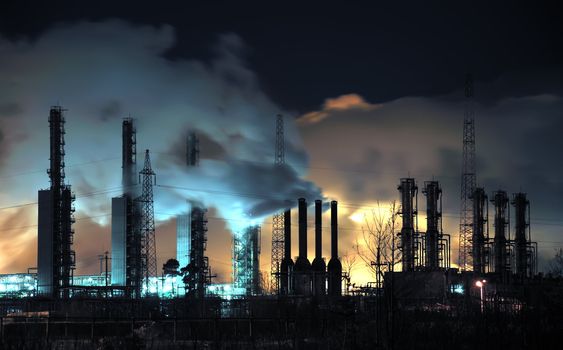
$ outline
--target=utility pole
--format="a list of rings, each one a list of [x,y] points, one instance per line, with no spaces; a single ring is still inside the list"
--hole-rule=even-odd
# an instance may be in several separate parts
[[[472,77],[469,73],[466,78],[465,89],[466,104],[465,108],[463,130],[463,159],[461,183],[461,206],[460,225],[459,248],[459,256],[458,263],[461,270],[464,271],[471,270],[473,265],[472,260],[473,212],[473,206],[471,198],[476,187],[475,146],[475,131],[473,101],[474,94]]]

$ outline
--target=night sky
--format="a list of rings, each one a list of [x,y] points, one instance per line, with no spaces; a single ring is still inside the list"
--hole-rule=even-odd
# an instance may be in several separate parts
[[[444,230],[457,238],[460,205],[461,139],[464,104],[463,89],[465,74],[472,71],[475,81],[477,180],[489,194],[496,189],[527,192],[531,202],[532,236],[540,245],[540,269],[562,244],[563,211],[563,137],[563,69],[562,24],[555,4],[516,5],[466,2],[448,4],[408,3],[378,5],[359,2],[284,3],[277,6],[214,2],[180,6],[170,3],[34,3],[4,1],[0,15],[0,182],[0,273],[21,272],[36,264],[36,190],[48,187],[48,108],[60,102],[67,110],[67,180],[77,195],[76,229],[77,273],[98,272],[97,255],[109,249],[110,198],[120,193],[120,118],[130,115],[138,120],[139,150],[150,148],[159,186],[155,188],[159,263],[175,255],[173,216],[184,212],[186,198],[202,200],[210,209],[209,253],[211,265],[221,280],[230,280],[230,235],[251,221],[263,222],[261,268],[269,270],[271,215],[289,200],[327,198],[341,201],[341,254],[351,253],[362,226],[361,215],[377,204],[399,199],[396,187],[400,177],[414,176],[421,185],[434,177],[444,188]],[[202,134],[202,167],[192,171],[182,165],[183,140],[189,127]],[[273,167],[275,114],[286,116],[287,168],[280,172]],[[356,272],[358,283],[371,280],[361,263]],[[425,228],[423,195],[419,196],[421,231]]]

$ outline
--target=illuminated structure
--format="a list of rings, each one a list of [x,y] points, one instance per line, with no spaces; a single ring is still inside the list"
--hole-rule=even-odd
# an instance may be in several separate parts
[[[284,257],[284,212],[280,212],[275,214],[274,215],[272,221],[272,239],[271,258],[272,290],[280,294],[280,277],[281,264]],[[275,163],[278,167],[282,166],[285,162],[284,126],[282,115],[278,115],[276,121],[276,134],[275,157]]]
[[[74,210],[73,205],[74,198],[70,186],[65,184],[64,157],[65,153],[64,128],[65,121],[62,106],[53,106],[50,111],[49,119],[50,131],[50,168],[48,172],[51,184],[49,189],[39,191],[38,197],[38,285],[40,294],[57,298],[69,298],[70,290],[75,263],[75,254],[72,248],[73,236],[74,232],[72,228],[74,221],[73,214]]]
[[[143,269],[145,282],[150,282],[150,277],[157,276],[157,262],[156,251],[155,228],[154,215],[153,192],[153,185],[156,180],[156,176],[151,166],[149,150],[145,150],[145,157],[144,166],[140,173],[142,188],[141,196],[136,199],[140,207],[140,219],[141,253],[143,260]],[[152,294],[152,289],[150,285],[146,289]]]
[[[259,225],[246,227],[242,232],[234,235],[233,240],[233,286],[246,291],[246,295],[257,295],[261,293],[260,282],[259,260],[260,248],[261,230]]]
[[[461,184],[461,207],[460,224],[459,247],[459,265],[462,271],[470,270],[472,266],[473,206],[471,202],[471,197],[475,191],[476,183],[475,150],[475,131],[473,103],[474,92],[473,87],[473,80],[471,75],[467,75],[465,85],[465,92],[466,102],[463,131],[463,158]]]
[[[402,253],[402,271],[414,271],[418,257],[417,253],[418,251],[417,214],[417,197],[418,189],[413,178],[402,178],[398,189],[401,194],[401,210],[399,214],[402,216],[402,228],[399,234],[400,238],[400,249]]]
[[[140,210],[139,203],[135,200],[137,192],[135,188],[136,140],[136,134],[133,118],[124,118],[122,125],[122,181],[124,192],[121,197],[112,198],[112,262],[111,285],[116,286],[125,286],[129,297],[139,298],[141,294],[145,262],[142,255],[142,240],[140,228]]]
[[[204,297],[206,290],[206,286],[210,284],[212,276],[210,270],[208,257],[204,255],[207,244],[207,225],[206,210],[199,207],[193,207],[191,211],[191,216],[190,231],[191,235],[190,240],[190,254],[189,263],[185,269],[186,273],[184,278],[185,284],[185,292],[188,296],[198,298]]]

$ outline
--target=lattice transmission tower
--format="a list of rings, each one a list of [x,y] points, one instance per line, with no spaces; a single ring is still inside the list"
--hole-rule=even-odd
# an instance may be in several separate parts
[[[279,294],[280,278],[280,266],[284,256],[284,213],[281,211],[273,216],[272,237],[271,267],[272,279],[272,290]],[[285,165],[285,151],[284,128],[283,115],[277,115],[276,122],[276,133],[275,156],[275,165],[279,167]]]
[[[156,182],[156,176],[151,166],[149,150],[146,150],[145,155],[144,167],[140,172],[140,181],[142,185],[142,191],[141,195],[138,199],[141,205],[141,213],[140,234],[142,243],[142,253],[145,263],[144,276],[146,287],[146,293],[151,294],[155,294],[157,286],[151,283],[149,277],[157,277],[157,262],[156,253],[155,230],[153,191],[153,186]]]
[[[471,199],[476,187],[475,147],[475,127],[473,101],[474,93],[472,76],[468,73],[465,83],[465,94],[466,100],[464,116],[463,133],[463,158],[461,184],[461,205],[459,247],[459,257],[458,261],[461,271],[472,270],[472,247],[473,225],[473,204]]]

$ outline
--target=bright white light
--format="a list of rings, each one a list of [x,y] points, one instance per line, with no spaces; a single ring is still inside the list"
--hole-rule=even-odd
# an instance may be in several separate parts
[[[482,288],[483,286],[483,282],[481,281],[477,281],[475,284],[477,287]]]

